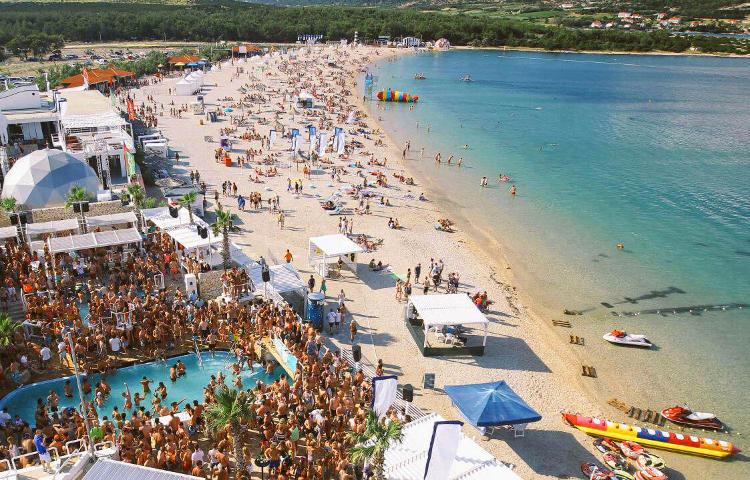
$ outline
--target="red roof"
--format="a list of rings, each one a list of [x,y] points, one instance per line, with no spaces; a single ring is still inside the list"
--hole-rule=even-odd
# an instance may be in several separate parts
[[[111,65],[103,69],[87,69],[84,67],[88,74],[88,79],[89,85],[94,85],[100,83],[114,81],[115,79],[128,77],[135,78],[135,73],[115,68]],[[64,88],[71,88],[84,85],[83,72],[81,74],[75,75],[61,80],[60,82]]]
[[[235,53],[239,53],[239,50],[240,46],[243,46],[247,49],[245,50],[249,53],[256,52],[263,50],[261,48],[253,45],[247,44],[243,44],[245,45],[235,46],[231,50]]]
[[[173,64],[181,63],[186,64],[193,62],[197,62],[201,60],[205,60],[205,58],[193,55],[185,54],[169,58],[168,63]]]

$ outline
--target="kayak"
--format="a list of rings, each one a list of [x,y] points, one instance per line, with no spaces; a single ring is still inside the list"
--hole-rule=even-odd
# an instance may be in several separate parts
[[[676,406],[662,410],[662,415],[669,420],[676,423],[687,425],[694,427],[705,428],[720,430],[724,428],[723,423],[717,419],[715,415],[711,413],[698,412],[694,412],[687,408]]]
[[[647,348],[651,348],[653,344],[643,335],[635,334],[629,334],[620,330],[615,330],[603,336],[603,339],[612,343],[631,346]]]
[[[622,441],[637,442],[645,446],[713,458],[725,458],[741,452],[739,448],[731,443],[723,440],[717,440],[660,430],[649,429],[571,413],[562,413],[562,418],[564,422],[590,435]]]

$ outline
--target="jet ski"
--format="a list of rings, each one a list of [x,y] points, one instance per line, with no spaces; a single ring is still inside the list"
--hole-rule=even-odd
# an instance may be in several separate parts
[[[705,428],[720,430],[724,428],[723,423],[717,419],[715,415],[711,413],[698,412],[694,412],[687,408],[676,406],[662,410],[662,415],[669,420],[676,423],[694,427]]]
[[[635,334],[628,334],[627,332],[619,330],[615,330],[603,336],[603,339],[611,343],[645,348],[650,348],[654,345],[643,335]]]
[[[461,81],[464,82],[472,82],[471,76],[467,74],[466,76],[461,78]]]

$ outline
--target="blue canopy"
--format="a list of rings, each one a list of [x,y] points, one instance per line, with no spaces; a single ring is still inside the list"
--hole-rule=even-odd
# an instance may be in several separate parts
[[[190,62],[185,65],[185,66],[190,67],[194,67],[198,66],[198,64],[194,62]]]
[[[539,421],[542,417],[529,406],[503,381],[466,385],[448,385],[443,388],[454,404],[468,421],[475,426],[480,427],[521,424]]]
[[[199,60],[197,63],[197,65],[205,65],[207,62],[204,60]]]

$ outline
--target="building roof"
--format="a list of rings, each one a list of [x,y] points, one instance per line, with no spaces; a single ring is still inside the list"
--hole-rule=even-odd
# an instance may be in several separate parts
[[[114,110],[108,97],[95,90],[83,90],[81,91],[73,91],[65,92],[61,95],[66,100],[64,109],[63,120],[67,117],[71,116],[86,115],[97,115],[112,111]]]
[[[480,312],[469,296],[465,294],[444,294],[440,295],[413,295],[409,297],[409,301],[418,312],[423,320],[425,327],[437,325],[487,324],[488,320],[484,314]]]
[[[193,55],[187,54],[186,54],[176,56],[168,58],[168,64],[179,64],[177,63],[187,64],[193,62],[197,62],[201,60],[205,60],[205,58]]]
[[[263,50],[259,47],[253,45],[247,44],[243,44],[245,45],[241,45],[232,47],[232,51],[238,54],[240,50],[240,46],[245,48],[245,52],[241,52],[244,53],[250,53],[262,51]]]
[[[109,83],[111,79],[113,82],[115,79],[128,77],[135,78],[135,73],[128,71],[115,68],[111,64],[107,68],[101,69],[83,69],[88,71],[89,84],[93,85],[105,82]],[[84,85],[83,73],[60,80],[60,84],[65,88],[72,88]]]
[[[360,253],[363,251],[361,247],[349,239],[346,235],[340,234],[333,234],[331,235],[327,235],[309,238],[309,242],[312,250],[313,246],[322,251],[323,254],[327,257],[333,257],[355,253]]]

